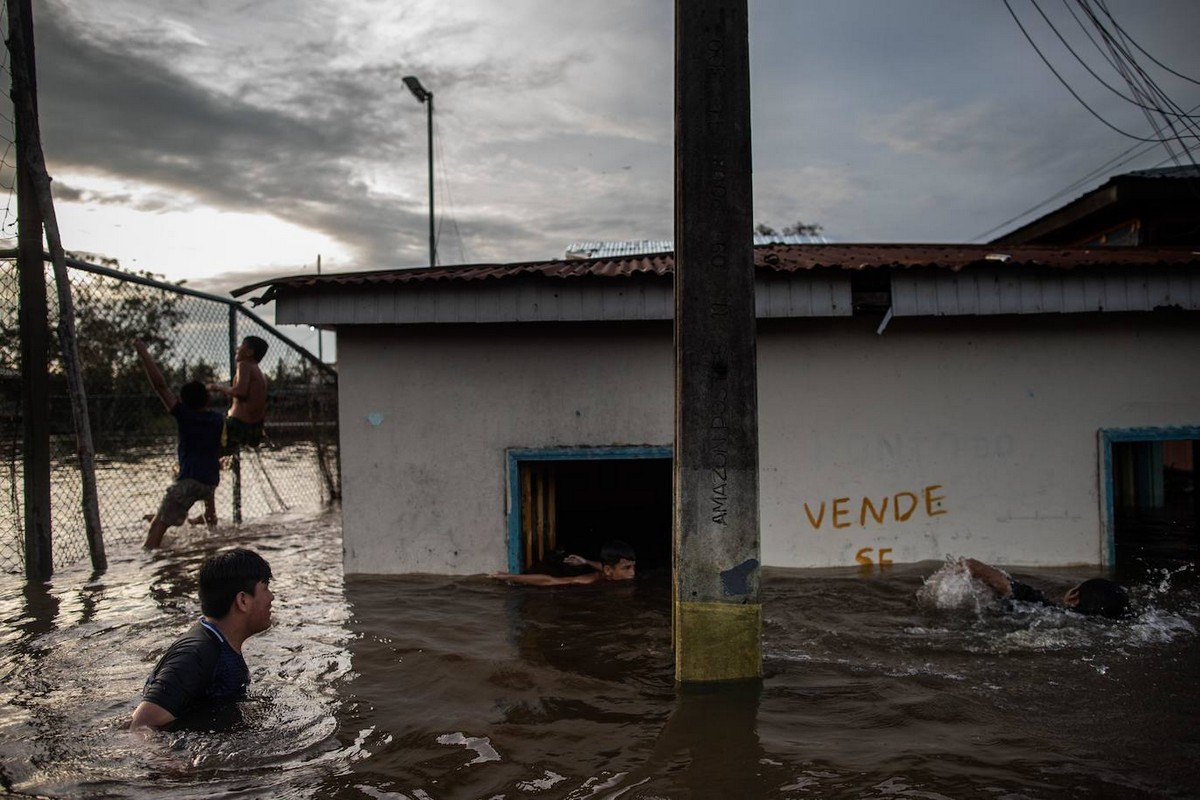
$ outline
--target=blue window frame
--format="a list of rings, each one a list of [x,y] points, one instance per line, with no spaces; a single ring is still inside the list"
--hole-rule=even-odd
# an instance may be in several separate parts
[[[1176,427],[1144,427],[1121,429],[1103,429],[1099,430],[1101,471],[1100,479],[1101,497],[1101,517],[1103,540],[1102,562],[1107,567],[1114,567],[1116,558],[1116,533],[1115,529],[1116,509],[1113,444],[1127,442],[1156,442],[1200,439],[1200,426],[1180,426]]]
[[[522,568],[522,553],[520,464],[530,462],[651,459],[670,459],[674,451],[671,446],[638,445],[634,446],[567,447],[559,448],[511,448],[506,451],[507,462],[508,500],[507,506],[508,572],[519,573]]]

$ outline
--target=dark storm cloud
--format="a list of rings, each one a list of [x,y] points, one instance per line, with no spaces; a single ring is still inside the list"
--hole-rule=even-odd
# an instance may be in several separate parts
[[[604,5],[525,0],[514,10],[483,2],[258,2],[236,9],[222,2],[159,0],[156,24],[128,25],[144,6],[115,0],[103,7],[89,0],[91,23],[57,0],[43,0],[49,12],[38,15],[42,122],[52,169],[69,170],[81,184],[57,187],[61,198],[148,210],[197,207],[271,214],[347,245],[356,270],[422,264],[427,258],[425,109],[402,87],[401,76],[414,73],[436,94],[441,261],[511,261],[558,256],[571,240],[672,237],[673,35],[670,4],[616,0]],[[962,241],[1063,188],[1130,144],[1089,116],[1052,77],[999,4],[945,0],[798,2],[757,0],[750,4],[756,221],[782,226],[802,218],[841,241]],[[1109,7],[1164,61],[1189,74],[1200,72],[1193,41],[1200,10],[1195,2],[1110,3]],[[1141,114],[1093,87],[1088,97],[1105,116],[1144,131]],[[122,179],[120,188],[107,195],[83,186],[85,173]],[[1191,84],[1175,81],[1168,86],[1189,107],[1200,100]],[[1086,78],[1059,53],[1057,62],[1077,86]],[[106,7],[126,16],[99,28]],[[1033,6],[1013,1],[1028,19]],[[1152,165],[1155,154],[1125,170]]]
[[[346,164],[353,159],[395,160],[414,146],[424,151],[424,138],[409,143],[401,129],[380,137],[378,81],[372,79],[383,67],[352,74],[332,70],[305,84],[285,108],[262,108],[235,97],[211,93],[153,60],[101,48],[82,31],[62,26],[54,14],[39,17],[38,36],[42,131],[53,170],[66,168],[132,178],[179,191],[183,208],[199,199],[225,209],[254,212],[266,210],[290,222],[322,231],[355,247],[364,261],[389,266],[405,248],[417,246],[420,240],[401,231],[422,231],[424,210],[372,193]],[[127,203],[127,196],[102,196],[58,186],[59,196],[97,203]]]

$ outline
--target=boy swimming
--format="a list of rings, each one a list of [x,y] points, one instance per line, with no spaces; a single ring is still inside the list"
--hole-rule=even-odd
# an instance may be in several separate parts
[[[632,547],[619,540],[609,540],[601,548],[599,561],[592,561],[573,554],[563,559],[564,563],[575,566],[589,565],[594,570],[587,574],[571,576],[556,576],[536,573],[518,574],[503,572],[490,573],[490,577],[526,585],[549,586],[625,581],[634,579],[636,568],[636,555]]]

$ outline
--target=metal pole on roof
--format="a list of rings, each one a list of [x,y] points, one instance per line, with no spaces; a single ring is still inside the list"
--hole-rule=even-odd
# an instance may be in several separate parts
[[[318,325],[317,329],[318,345],[318,359],[324,364],[323,353],[323,331]],[[320,276],[321,272],[321,255],[318,253],[316,268],[317,275]]]
[[[428,168],[429,214],[429,245],[430,253],[429,266],[436,266],[436,245],[434,201],[433,126],[433,93],[425,89],[416,76],[406,76],[402,80],[416,99],[427,107]]]

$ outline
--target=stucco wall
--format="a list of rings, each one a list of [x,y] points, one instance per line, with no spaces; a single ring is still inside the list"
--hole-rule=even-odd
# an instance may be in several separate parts
[[[672,344],[670,323],[640,323],[636,325],[499,326],[345,329],[339,331],[339,401],[343,468],[343,515],[347,573],[425,572],[469,574],[506,568],[506,449],[623,444],[669,445],[672,437]]]
[[[865,320],[812,320],[759,323],[759,380],[762,555],[771,566],[854,565],[856,557],[906,562],[963,554],[1012,565],[1096,564],[1102,560],[1097,432],[1102,428],[1200,425],[1200,375],[1183,355],[1200,352],[1200,327],[1186,320],[1110,315],[895,320],[881,337]],[[670,324],[640,323],[627,325],[565,325],[343,328],[339,333],[340,398],[347,572],[473,573],[505,568],[505,448],[670,444],[672,436],[672,345]]]

